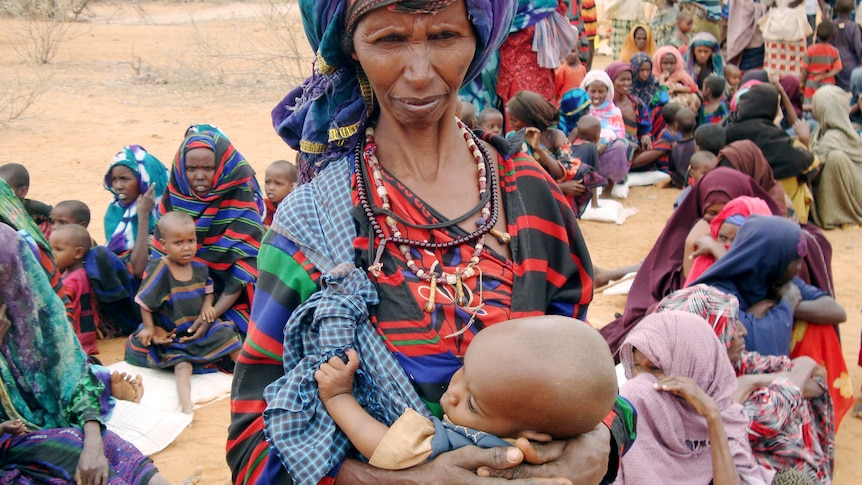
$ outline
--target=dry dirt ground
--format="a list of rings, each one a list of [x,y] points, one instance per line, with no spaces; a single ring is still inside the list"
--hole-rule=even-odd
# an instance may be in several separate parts
[[[260,176],[269,162],[280,158],[293,159],[294,153],[273,133],[268,112],[294,84],[297,64],[308,70],[310,53],[294,13],[275,17],[269,5],[246,3],[216,3],[108,2],[92,4],[62,38],[52,63],[37,66],[27,60],[25,22],[0,18],[0,163],[17,162],[27,165],[31,175],[31,197],[52,204],[65,199],[79,199],[89,204],[94,218],[89,231],[99,241],[104,241],[102,218],[111,196],[101,185],[110,158],[125,144],[141,144],[169,166],[187,125],[205,122],[220,126],[254,167]],[[585,222],[581,226],[596,264],[607,268],[627,265],[643,259],[663,226],[678,191],[649,187],[632,189],[626,204],[640,211],[622,226]],[[153,457],[163,474],[172,481],[182,480],[196,465],[203,468],[203,484],[223,484],[230,477],[223,456],[229,415],[228,401],[221,401],[197,411],[194,423],[169,447]],[[860,344],[862,267],[858,261],[862,239],[862,229],[830,231],[837,297],[851,318],[843,326],[844,351],[858,396],[862,373],[856,362]],[[841,485],[862,484],[862,421],[847,417],[838,432],[835,483]],[[592,324],[601,325],[624,307],[625,297],[597,295],[589,313]],[[122,341],[100,342],[103,360],[109,364],[122,358]],[[9,102],[34,94],[35,98],[21,115],[11,120]]]

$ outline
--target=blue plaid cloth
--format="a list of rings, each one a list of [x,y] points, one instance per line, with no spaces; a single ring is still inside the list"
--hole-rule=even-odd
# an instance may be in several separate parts
[[[310,183],[300,186],[291,196],[291,204],[279,206],[272,228],[295,242],[316,268],[322,272],[321,289],[295,310],[284,328],[284,375],[264,390],[267,407],[264,413],[265,434],[296,485],[313,485],[342,462],[352,448],[350,442],[333,421],[318,398],[317,383],[312,376],[322,363],[350,348],[357,349],[362,365],[355,375],[353,395],[370,414],[386,425],[391,425],[409,406],[426,417],[430,415],[403,370],[369,321],[368,307],[379,302],[377,291],[364,270],[353,265],[354,253],[352,243],[356,232],[350,212],[353,206],[349,190],[351,166],[349,156],[332,163]]]

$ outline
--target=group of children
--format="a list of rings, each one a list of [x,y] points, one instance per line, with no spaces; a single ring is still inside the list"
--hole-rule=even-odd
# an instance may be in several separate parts
[[[142,279],[136,277],[130,263],[96,242],[88,231],[91,214],[88,206],[79,200],[64,200],[53,206],[27,198],[30,183],[28,170],[21,164],[11,163],[0,166],[0,175],[39,227],[50,246],[57,271],[61,274],[62,290],[68,321],[74,329],[82,348],[93,363],[99,363],[97,339],[132,334],[125,357],[133,364],[158,368],[173,368],[177,377],[177,386],[182,412],[192,413],[190,377],[194,368],[205,372],[207,364],[229,357],[234,361],[242,343],[233,325],[216,319],[213,307],[213,285],[207,265],[195,259],[198,246],[195,222],[188,214],[174,211],[163,214],[158,223],[160,241],[166,252],[165,257],[152,259],[146,267]],[[297,184],[296,166],[284,159],[269,164],[265,174],[265,226],[270,225],[278,206]],[[142,394],[140,376],[132,378],[118,373],[113,377],[118,379],[116,397],[139,401]],[[143,194],[122,191],[114,197],[130,199],[124,203],[129,206]],[[137,189],[139,182],[134,173],[128,169],[129,187]],[[118,305],[117,299],[125,299],[126,306]],[[134,349],[135,343],[141,343],[146,348]]]

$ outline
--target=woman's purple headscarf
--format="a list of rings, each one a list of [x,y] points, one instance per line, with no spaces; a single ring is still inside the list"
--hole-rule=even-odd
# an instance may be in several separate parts
[[[281,137],[293,148],[301,151],[300,170],[300,183],[308,181],[329,162],[348,153],[362,132],[374,108],[372,94],[358,65],[341,49],[343,32],[351,32],[362,15],[377,8],[387,7],[411,13],[428,13],[438,11],[455,1],[449,0],[299,0],[306,35],[317,56],[312,75],[300,86],[291,91],[272,111],[273,125]],[[468,19],[474,27],[477,39],[476,51],[463,82],[467,83],[478,75],[508,34],[518,4],[515,0],[465,0]]]

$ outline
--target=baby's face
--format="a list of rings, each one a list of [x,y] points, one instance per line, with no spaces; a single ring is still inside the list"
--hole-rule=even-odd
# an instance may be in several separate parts
[[[506,411],[511,405],[508,394],[505,390],[505,383],[478,382],[469,371],[465,371],[466,365],[454,374],[446,391],[441,398],[440,403],[443,410],[448,419],[455,424],[487,432],[502,437],[514,437],[520,429],[515,419],[509,415]]]
[[[728,84],[735,89],[739,86],[741,79],[741,73],[738,71],[728,71],[725,73],[725,77]]]
[[[274,204],[277,205],[289,194],[290,194],[296,185],[287,172],[274,167],[268,167],[265,173],[265,189],[267,198]]]
[[[726,222],[724,222],[721,226],[718,233],[718,241],[726,245],[730,245],[735,238],[739,228],[739,226]]]
[[[484,120],[477,127],[487,132],[493,133],[495,135],[501,135],[503,128],[503,116],[491,116]]]

